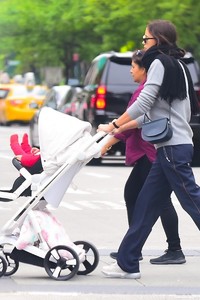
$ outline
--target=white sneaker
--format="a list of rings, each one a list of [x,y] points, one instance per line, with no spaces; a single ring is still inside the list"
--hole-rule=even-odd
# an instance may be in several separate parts
[[[114,263],[108,266],[104,266],[102,270],[102,272],[106,277],[115,278],[133,279],[137,279],[141,278],[141,276],[140,272],[136,273],[128,273],[124,271],[118,266],[117,262]]]

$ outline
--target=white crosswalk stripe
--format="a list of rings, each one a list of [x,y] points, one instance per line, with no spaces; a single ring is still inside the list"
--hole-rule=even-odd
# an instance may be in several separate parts
[[[121,210],[125,209],[125,205],[123,201],[119,203],[115,203],[110,201],[100,200],[95,200],[91,201],[87,200],[77,200],[72,203],[66,200],[63,200],[60,204],[59,208],[60,207],[61,207],[65,209],[74,211],[78,211],[86,209],[95,210]],[[16,207],[17,211],[22,204],[22,202],[18,200],[13,201],[15,202],[3,203],[0,206],[0,211],[8,211],[15,210],[15,206]],[[53,210],[55,209],[50,207],[48,207]]]

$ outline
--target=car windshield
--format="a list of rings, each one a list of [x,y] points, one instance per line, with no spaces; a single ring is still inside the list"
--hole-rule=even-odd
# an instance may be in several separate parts
[[[0,89],[0,99],[2,99],[6,98],[7,95],[9,91],[8,89]]]
[[[35,86],[32,91],[31,91],[33,95],[40,96],[45,96],[47,92],[47,88],[45,87],[39,86]]]
[[[24,86],[16,86],[12,88],[12,96],[16,97],[19,96],[23,96],[21,95],[25,96],[30,95],[32,91],[30,91]]]

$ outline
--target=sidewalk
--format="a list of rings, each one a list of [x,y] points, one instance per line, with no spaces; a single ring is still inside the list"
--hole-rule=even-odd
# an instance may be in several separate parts
[[[22,264],[16,274],[9,278],[0,278],[0,294],[1,300],[11,300],[15,299],[30,300],[40,299],[45,300],[65,299],[96,300],[106,300],[110,299],[119,300],[171,300],[200,299],[200,273],[199,269],[200,263],[200,250],[184,250],[187,262],[181,265],[167,265],[163,266],[153,265],[149,264],[149,259],[157,255],[161,255],[160,251],[157,252],[148,250],[143,251],[144,260],[140,263],[142,276],[140,280],[128,279],[115,279],[107,278],[100,272],[103,266],[113,261],[108,255],[113,249],[100,250],[100,262],[97,268],[90,275],[84,276],[76,276],[68,281],[56,281],[49,278],[43,269]]]
[[[186,258],[186,263],[181,265],[153,265],[148,262],[151,258],[162,254],[162,251],[148,250],[143,251],[144,260],[140,262],[141,279],[137,280],[127,279],[115,279],[105,278],[104,280],[110,281],[109,285],[113,284],[113,290],[117,294],[128,295],[132,295],[132,299],[195,299],[200,299],[200,250],[185,250],[184,251]],[[101,264],[104,265],[111,261],[108,257],[102,255]],[[122,299],[129,299],[129,297],[122,297]]]

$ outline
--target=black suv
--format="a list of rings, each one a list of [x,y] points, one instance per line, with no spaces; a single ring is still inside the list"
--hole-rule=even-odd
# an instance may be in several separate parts
[[[120,116],[125,110],[133,92],[134,92],[138,85],[137,83],[134,83],[130,73],[132,52],[122,53],[110,52],[101,54],[93,60],[84,80],[83,89],[78,98],[79,103],[76,115],[78,118],[90,122],[93,128],[93,133],[96,133],[97,126],[101,123],[107,123]],[[109,157],[116,155],[120,156],[124,155],[125,147],[124,143],[115,144],[109,152]],[[94,161],[98,162],[100,161],[96,160]]]
[[[78,97],[79,104],[75,115],[80,119],[88,121],[92,124],[94,132],[95,134],[97,126],[101,123],[107,123],[120,116],[125,111],[132,94],[139,84],[133,82],[132,76],[130,74],[132,52],[121,53],[113,52],[100,54],[93,60],[85,78],[82,91]],[[183,60],[187,65],[190,71],[195,89],[200,103],[200,75],[199,66],[190,53],[187,53]],[[200,164],[200,116],[194,116],[191,123],[194,130],[195,153],[199,153],[197,157],[195,155],[194,160]],[[108,154],[108,157],[115,154],[124,155],[125,145],[120,142],[112,147]]]

